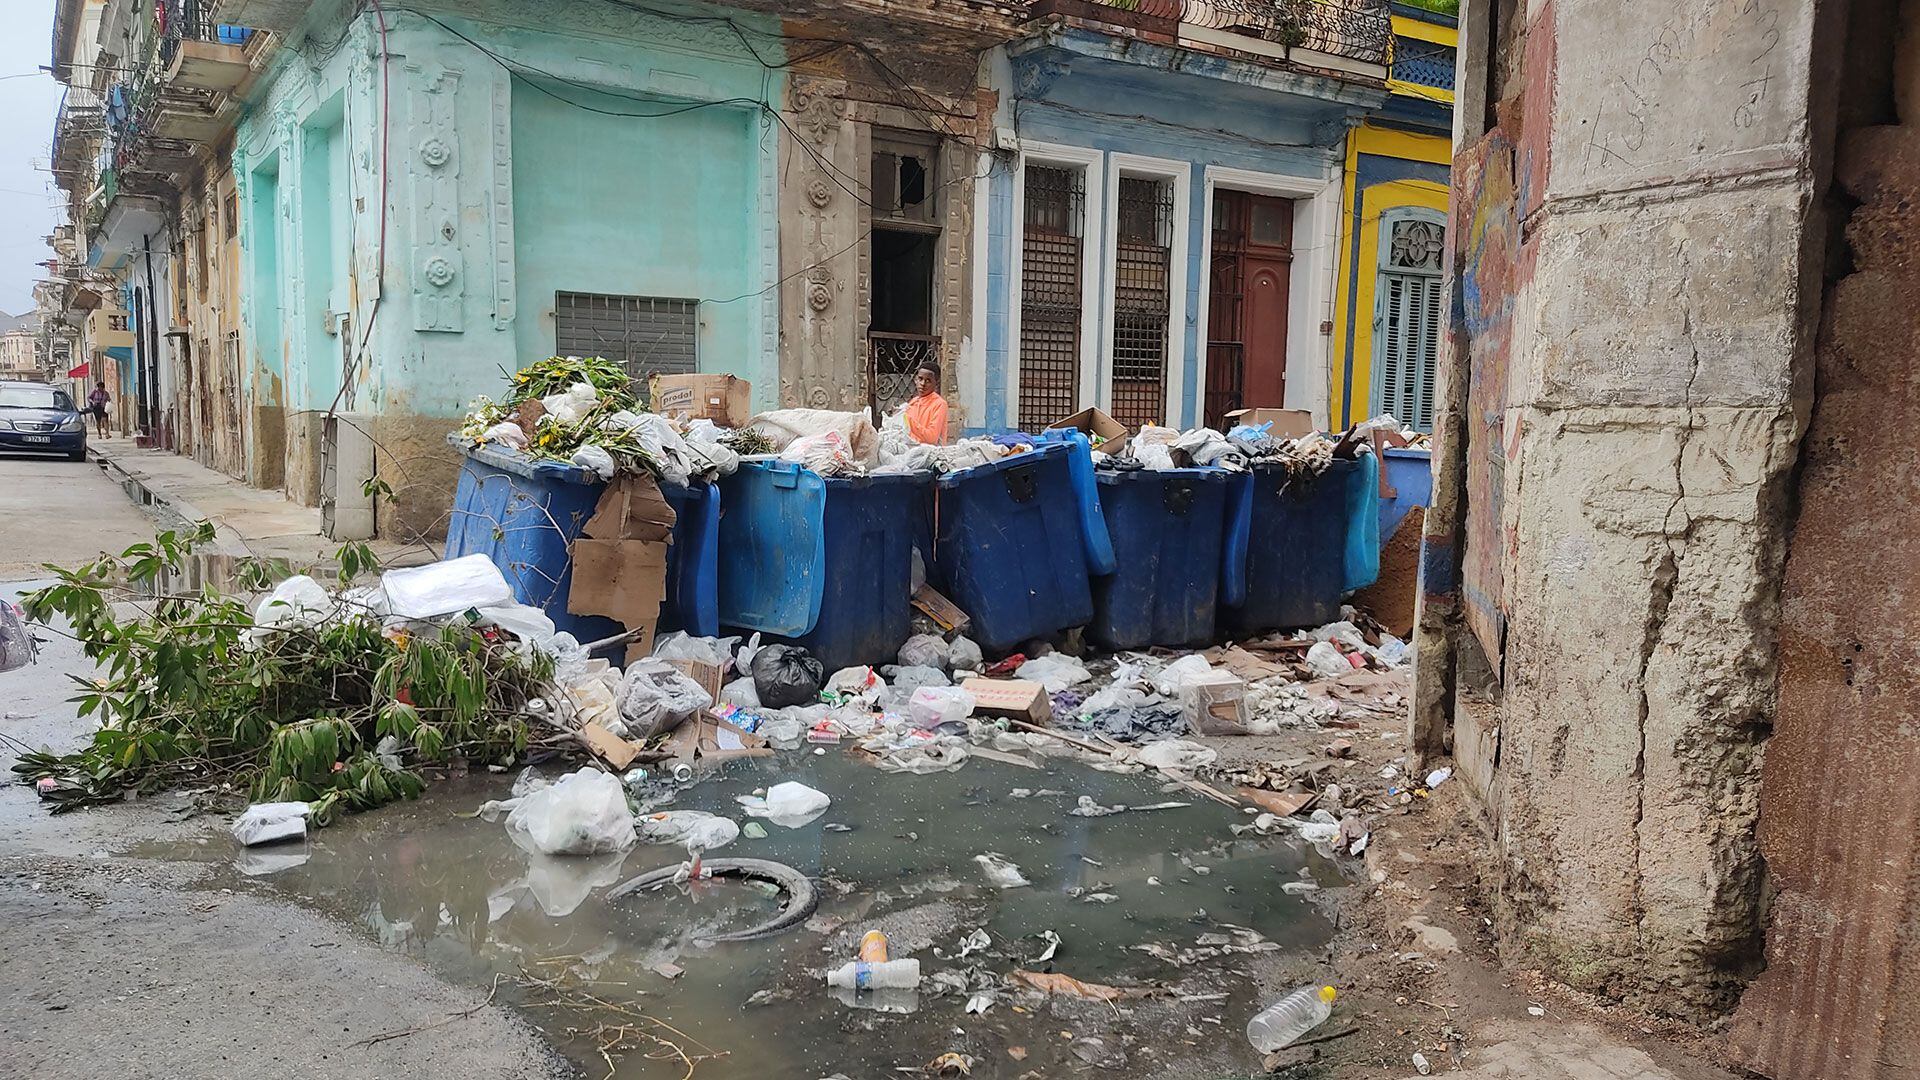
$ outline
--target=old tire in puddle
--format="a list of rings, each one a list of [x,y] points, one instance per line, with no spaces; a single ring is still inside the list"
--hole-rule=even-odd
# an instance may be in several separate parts
[[[787,865],[766,860],[743,858],[705,859],[702,866],[713,877],[728,877],[768,882],[780,888],[787,898],[780,915],[769,921],[749,928],[704,936],[697,940],[699,944],[748,941],[769,937],[797,928],[816,912],[819,901],[817,892],[806,875]],[[672,883],[682,867],[675,865],[644,873],[618,885],[607,894],[607,900],[619,900],[639,891]]]

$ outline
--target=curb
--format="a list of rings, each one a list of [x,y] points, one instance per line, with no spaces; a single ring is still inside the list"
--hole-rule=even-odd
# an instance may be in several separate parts
[[[130,469],[89,443],[87,450],[88,457],[121,486],[131,501],[154,514],[163,524],[176,527],[192,527],[204,522],[211,522],[215,527],[214,551],[233,558],[252,558],[253,553],[243,540],[229,528],[224,528],[188,501],[149,484],[145,475]]]

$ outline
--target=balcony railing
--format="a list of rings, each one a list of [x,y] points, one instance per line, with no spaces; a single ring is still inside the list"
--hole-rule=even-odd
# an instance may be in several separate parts
[[[169,64],[180,41],[197,41],[243,46],[254,33],[253,29],[217,22],[213,12],[213,0],[162,0],[156,7],[156,27],[162,40],[162,59]]]
[[[1081,13],[1145,32],[1146,36],[1177,40],[1180,25],[1241,35],[1289,48],[1300,48],[1371,64],[1386,64],[1392,31],[1387,0],[1038,0],[1031,9],[1034,15]]]

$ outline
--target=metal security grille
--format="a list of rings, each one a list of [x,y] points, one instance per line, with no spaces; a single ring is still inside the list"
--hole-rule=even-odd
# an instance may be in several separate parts
[[[555,301],[557,355],[566,356],[596,356],[622,361],[631,378],[641,383],[652,374],[682,374],[696,371],[698,325],[696,300],[558,292]]]
[[[1022,280],[1021,285],[1018,427],[1036,432],[1074,412],[1078,401],[1084,225],[1084,170],[1028,165],[1025,171]]]
[[[1391,64],[1391,79],[1449,91],[1454,89],[1455,73],[1455,51],[1452,47],[1402,36],[1394,36]]]
[[[1225,431],[1225,413],[1244,406],[1244,368],[1245,346],[1242,338],[1244,297],[1242,268],[1251,202],[1245,193],[1223,190],[1215,194],[1210,275],[1207,348],[1207,381],[1203,420],[1208,426]]]
[[[943,342],[938,336],[869,331],[867,382],[869,390],[869,407],[876,425],[887,412],[911,399],[915,375],[924,363],[940,364],[943,353]]]
[[[1159,422],[1165,413],[1165,381],[1169,316],[1173,193],[1171,181],[1123,176],[1118,185],[1113,343],[1112,416],[1129,427]]]

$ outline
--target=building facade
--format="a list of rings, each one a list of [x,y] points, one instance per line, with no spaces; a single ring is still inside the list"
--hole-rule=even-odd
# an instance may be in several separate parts
[[[15,316],[0,312],[0,379],[44,379],[45,373],[38,359],[38,321],[32,313]]]
[[[1336,310],[1365,300],[1353,216],[1407,203],[1399,175],[1355,186],[1418,125],[1389,66],[1403,28],[1382,1],[1255,3],[940,0],[911,7],[861,0],[794,8],[760,0],[676,7],[599,0],[309,3],[286,0],[58,0],[54,68],[70,87],[56,135],[56,170],[70,195],[84,273],[104,276],[128,313],[130,341],[90,346],[140,437],[307,504],[367,511],[364,474],[377,473],[396,496],[380,527],[396,537],[441,530],[458,461],[444,442],[477,395],[500,393],[503,372],[555,353],[620,358],[632,373],[724,371],[752,381],[755,407],[886,408],[904,399],[918,363],[939,360],[962,428],[1038,427],[1092,404],[1131,424],[1217,422],[1233,407],[1286,404],[1338,419],[1355,400],[1332,360],[1372,346]]]
[[[1341,231],[1332,323],[1328,426],[1342,428],[1385,412],[1416,431],[1432,431],[1436,374],[1445,333],[1447,306],[1442,288],[1457,36],[1455,17],[1395,3],[1390,10],[1392,37],[1387,102],[1347,134],[1341,214]]]

